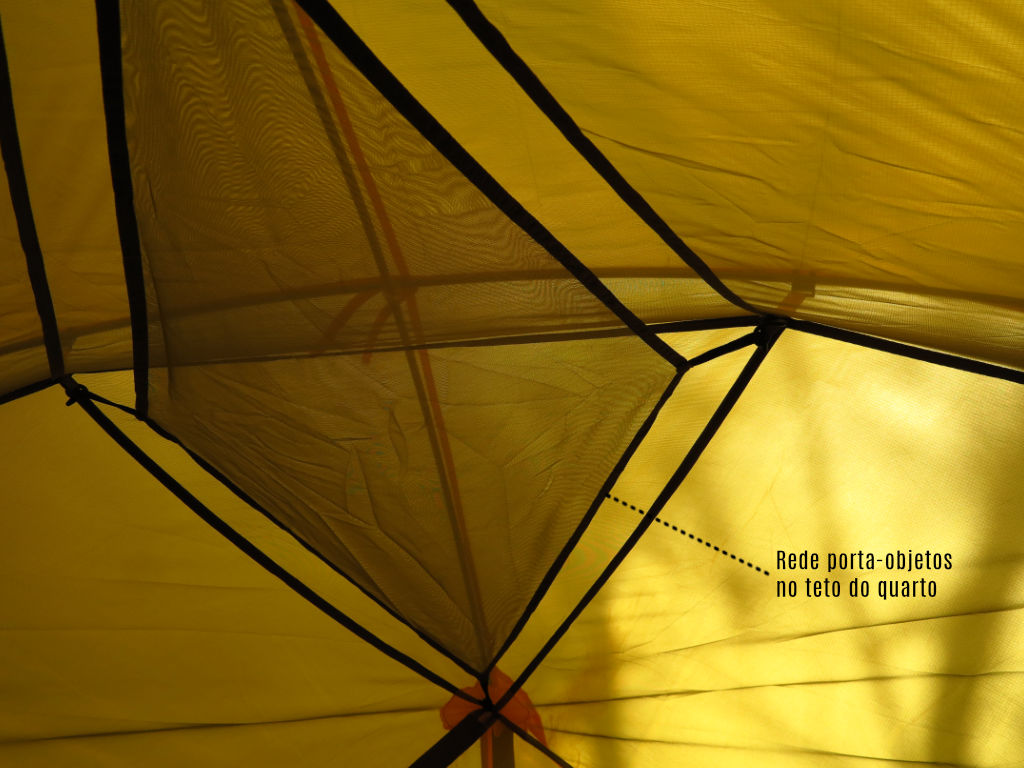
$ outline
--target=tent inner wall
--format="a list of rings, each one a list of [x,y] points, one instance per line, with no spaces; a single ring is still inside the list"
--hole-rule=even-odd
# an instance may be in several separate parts
[[[120,3],[121,40],[107,28],[107,111],[124,130],[123,169],[104,154],[91,155],[67,205],[60,174],[71,145],[46,153],[47,88],[62,77],[25,44],[46,10],[4,10],[5,35],[14,28],[12,103],[24,122],[2,126],[6,181],[0,200],[0,388],[33,386],[60,372],[130,365],[127,307],[107,164],[112,161],[121,222],[132,308],[140,414],[236,489],[237,497],[142,422],[120,425],[231,510],[246,546],[325,587],[325,604],[387,648],[391,661],[330,623],[211,534],[181,526],[187,512],[112,447],[59,446],[75,470],[42,492],[26,467],[48,449],[20,451],[20,443],[90,426],[46,391],[4,406],[17,439],[7,448],[12,505],[33,512],[5,519],[4,592],[16,665],[5,674],[17,700],[0,751],[22,764],[187,763],[247,755],[257,764],[296,758],[328,765],[348,738],[348,760],[410,762],[429,747],[448,753],[436,714],[449,695],[393,662],[406,653],[449,691],[499,664],[528,685],[554,752],[577,765],[678,764],[854,765],[865,759],[1008,766],[1019,759],[1020,592],[1020,386],[788,331],[730,418],[731,401],[775,340],[725,356],[682,374],[689,357],[746,331],[706,331],[667,341],[640,322],[740,314],[655,243],[638,237],[622,248],[638,258],[624,267],[603,243],[580,262],[454,141],[354,37],[339,37],[325,1]],[[714,67],[708,83],[678,77],[704,49],[750,32],[729,22],[751,8],[696,8],[701,34],[652,7],[628,13],[653,31],[643,77],[617,59],[636,45],[602,46],[628,26],[551,25],[543,19],[577,10],[526,3],[509,12],[483,3],[600,149],[741,296],[761,309],[1023,368],[1019,263],[1005,184],[989,180],[1014,112],[1016,54],[1002,42],[986,47],[994,17],[956,28],[958,59],[937,63],[928,37],[957,14],[914,28],[901,17],[882,30],[873,14],[784,2],[770,11],[794,74],[813,70],[805,102],[787,110],[790,78],[763,89],[757,109],[679,108],[722,92]],[[956,562],[933,599],[792,599],[778,595],[776,551],[803,548],[820,552],[946,550]],[[58,20],[45,48],[78,82],[68,127],[99,146],[103,118],[94,40],[74,44],[77,15]],[[552,759],[525,742],[484,739],[451,764],[549,765]],[[438,27],[484,79],[505,77],[449,9],[417,11]],[[872,118],[837,85],[909,61],[910,76],[875,78]],[[979,67],[985,71],[965,108],[983,121],[950,110],[946,90]],[[549,216],[576,195],[595,201],[584,185],[532,203]],[[639,109],[657,102],[651,121],[611,107],[626,92]],[[39,301],[41,266],[52,274],[53,322]],[[587,76],[549,54],[571,50],[592,64]],[[935,128],[929,141],[907,140],[913,115]],[[86,527],[76,501],[101,476],[112,479],[85,503]],[[41,220],[39,250],[25,234],[26,210]],[[571,151],[545,133],[536,157]],[[739,60],[774,60],[757,45],[740,47]],[[27,183],[11,150],[23,133]],[[609,566],[637,546],[601,591]],[[58,532],[39,539],[39,519]],[[80,653],[63,656],[73,633]]]

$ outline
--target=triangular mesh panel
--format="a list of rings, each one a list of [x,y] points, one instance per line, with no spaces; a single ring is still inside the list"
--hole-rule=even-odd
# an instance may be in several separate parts
[[[499,646],[675,371],[539,244],[527,235],[412,126],[300,12],[284,2],[258,6],[246,3],[150,3],[126,6],[123,17],[125,96],[136,205],[149,286],[150,330],[155,369],[149,383],[153,417],[362,587],[463,660],[482,665]]]

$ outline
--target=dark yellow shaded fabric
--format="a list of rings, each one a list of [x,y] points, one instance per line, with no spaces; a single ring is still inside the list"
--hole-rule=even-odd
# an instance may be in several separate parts
[[[866,326],[875,334],[957,351],[967,348],[980,357],[1022,368],[1022,269],[1017,247],[1022,216],[1016,181],[1021,171],[1015,147],[1021,121],[1021,9],[1014,3],[923,4],[882,13],[875,7],[828,3],[746,1],[685,7],[672,3],[604,3],[598,8],[570,3],[518,3],[513,7],[487,0],[481,6],[599,148],[726,283],[763,309],[847,327]],[[978,339],[973,324],[998,328]]]
[[[42,334],[42,328],[36,306],[5,171],[0,174],[0,395],[49,377],[50,372]]]
[[[67,369],[73,372],[131,367],[127,298],[113,204],[100,79],[95,10],[92,4],[61,1],[44,3],[7,2],[0,4],[20,143],[38,236],[43,254]]]
[[[0,359],[5,374],[4,379],[4,389],[11,394],[22,387],[29,387],[49,377],[49,366],[47,361],[45,348],[40,344],[33,343],[27,346],[15,344]]]
[[[277,723],[188,729],[184,732],[166,730],[131,736],[82,738],[0,747],[0,759],[11,760],[10,764],[32,768],[50,768],[54,766],[79,766],[95,768],[117,765],[142,765],[172,768],[183,765],[192,765],[212,768],[237,761],[244,765],[273,767],[298,763],[317,768],[329,768],[350,760],[359,765],[409,766],[429,742],[437,717],[433,711],[424,711],[308,719],[293,723]],[[454,766],[458,768],[475,768],[481,764],[477,749]],[[396,730],[402,734],[402,739],[395,739]]]

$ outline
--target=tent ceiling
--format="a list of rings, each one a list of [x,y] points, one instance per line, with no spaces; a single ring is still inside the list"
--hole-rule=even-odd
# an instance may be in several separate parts
[[[462,737],[444,733],[438,711],[496,663],[528,690],[552,754],[517,737],[510,753],[492,730],[452,765],[539,766],[947,764],[1009,766],[1021,763],[1022,567],[1020,504],[1024,389],[1024,263],[1017,251],[1024,212],[1019,196],[1024,17],[1015,3],[920,4],[911,9],[775,0],[680,4],[382,0],[107,0],[37,4],[0,0],[10,107],[0,117],[5,170],[0,201],[0,678],[0,765],[405,765]],[[777,597],[777,551],[943,551],[953,566],[934,573],[936,597],[880,599],[877,581],[904,575],[856,570],[877,592],[872,598]],[[851,331],[947,355],[882,344],[896,355],[799,329],[860,342]],[[91,400],[64,372],[110,401]]]

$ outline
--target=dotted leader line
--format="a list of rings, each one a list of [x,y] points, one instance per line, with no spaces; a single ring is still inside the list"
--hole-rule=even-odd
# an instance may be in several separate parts
[[[697,536],[657,516],[654,521],[660,523],[665,527],[678,532],[685,537],[686,536],[698,543],[704,544],[707,548],[711,549],[740,563],[758,572],[768,576],[770,572],[755,565],[749,561],[712,544],[711,542]],[[628,503],[627,501],[614,496],[609,493],[606,497],[642,515],[646,514],[646,511]]]

